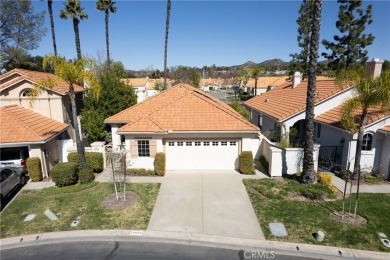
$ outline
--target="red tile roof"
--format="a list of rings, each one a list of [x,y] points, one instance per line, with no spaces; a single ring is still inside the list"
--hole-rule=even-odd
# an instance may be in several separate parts
[[[187,84],[179,84],[121,112],[106,119],[104,123],[124,123],[128,124],[119,129],[119,132],[157,132],[157,133],[170,131],[258,131],[258,128],[245,119],[228,105],[193,87]]]
[[[343,105],[342,104],[326,112],[315,117],[315,120],[324,123],[340,128],[344,128],[343,127],[341,123],[341,110]],[[390,115],[390,113],[383,113],[381,107],[377,106],[379,107],[373,107],[369,109],[368,114],[367,121],[367,125],[371,124],[378,120]],[[355,111],[355,116],[357,116],[361,114],[362,110],[361,108],[360,108]]]
[[[293,89],[291,82],[287,82],[259,96],[254,97],[245,102],[245,105],[268,115],[278,120],[284,120],[297,113],[304,111],[306,107],[306,99],[308,82],[304,80]],[[316,104],[342,91],[342,88],[337,85],[333,79],[318,79],[316,82],[316,91],[315,104]]]
[[[8,106],[0,107],[0,143],[32,142],[39,142],[44,141],[52,137],[66,129],[68,125],[49,118],[25,108],[15,105]]]
[[[29,81],[33,83],[38,84],[44,80],[51,79],[56,81],[56,85],[51,89],[54,91],[62,95],[66,95],[69,91],[69,87],[68,83],[53,74],[49,73],[33,71],[29,70],[19,69],[14,69],[1,75],[0,76],[0,92],[18,82],[25,80]],[[85,91],[82,87],[78,85],[74,85],[74,89],[76,93]]]
[[[387,125],[382,128],[380,130],[388,132],[390,132],[390,125]]]

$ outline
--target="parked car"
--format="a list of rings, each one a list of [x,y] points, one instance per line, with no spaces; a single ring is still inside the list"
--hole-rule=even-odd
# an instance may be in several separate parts
[[[0,210],[2,209],[3,203],[4,198],[15,188],[20,185],[23,186],[26,182],[26,172],[24,168],[22,167],[2,167],[0,170]]]
[[[0,161],[1,167],[21,167],[26,168],[26,160],[29,156],[28,149],[27,147],[19,147],[17,148],[1,148],[1,152]]]

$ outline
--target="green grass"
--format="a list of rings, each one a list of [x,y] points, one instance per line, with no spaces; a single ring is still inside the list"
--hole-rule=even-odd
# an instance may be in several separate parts
[[[71,186],[60,188],[55,187],[44,189],[41,191],[24,191],[1,213],[0,226],[1,227],[0,234],[1,238],[13,236],[46,232],[75,230],[98,229],[146,229],[159,191],[160,184],[138,184],[133,183],[126,186],[128,191],[132,191],[138,194],[139,200],[134,204],[126,208],[114,210],[106,209],[101,206],[102,199],[106,196],[114,192],[113,184],[107,183],[102,183],[98,184],[94,182],[85,185]],[[42,213],[47,209],[49,209],[58,215],[59,220],[55,221],[50,220]],[[23,222],[24,218],[29,214],[36,214],[36,218],[29,222]],[[70,227],[71,222],[76,219],[80,219],[80,224],[74,228]],[[81,207],[86,207],[86,211],[80,212]]]
[[[266,238],[270,240],[316,244],[360,249],[390,252],[390,249],[385,247],[379,240],[378,232],[383,232],[390,237],[390,223],[389,219],[390,213],[390,194],[360,194],[357,213],[368,220],[368,225],[356,226],[340,223],[330,218],[330,212],[341,210],[342,204],[341,200],[331,201],[322,200],[314,201],[305,201],[287,200],[285,197],[292,193],[298,193],[314,187],[318,189],[322,189],[326,194],[326,198],[332,198],[331,193],[326,186],[322,187],[319,185],[309,187],[300,184],[294,180],[283,181],[272,179],[265,179],[261,180],[244,180],[249,196]],[[269,223],[280,222],[284,224],[289,234],[287,238],[279,238],[272,235],[269,228]],[[312,234],[320,230],[325,233],[325,238],[323,242],[316,242]]]

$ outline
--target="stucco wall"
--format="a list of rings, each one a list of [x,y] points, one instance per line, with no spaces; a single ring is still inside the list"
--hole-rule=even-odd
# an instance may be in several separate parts
[[[385,136],[385,137],[382,144],[382,148],[380,160],[380,166],[379,171],[380,173],[385,175],[389,180],[390,178],[390,134],[389,134]]]

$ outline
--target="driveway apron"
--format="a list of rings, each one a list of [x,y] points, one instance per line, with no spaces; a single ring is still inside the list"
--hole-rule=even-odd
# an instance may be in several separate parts
[[[167,173],[163,180],[159,194],[149,223],[148,230],[153,231],[158,231],[179,232],[243,238],[258,239],[265,239],[252,206],[242,181],[238,173],[234,171],[199,171],[195,172],[187,171],[172,171]]]

